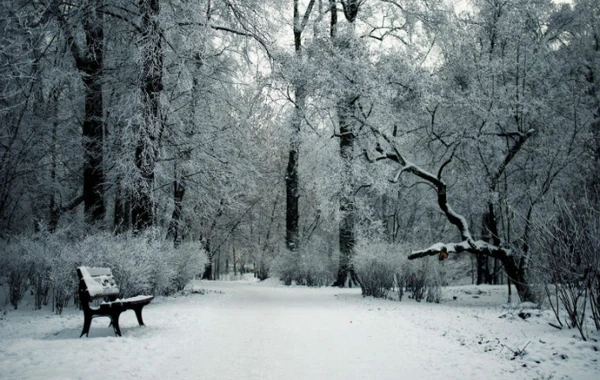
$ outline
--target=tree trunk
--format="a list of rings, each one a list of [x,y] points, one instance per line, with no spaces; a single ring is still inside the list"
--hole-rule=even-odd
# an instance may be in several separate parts
[[[501,260],[506,272],[509,282],[514,284],[520,299],[523,302],[535,302],[537,301],[536,297],[527,280],[524,268],[524,258],[518,259],[513,256],[507,256]]]
[[[482,238],[483,240],[496,246],[499,246],[501,242],[499,238],[497,220],[493,204],[488,201],[488,210],[483,214],[482,221]],[[498,281],[498,276],[497,265],[496,263],[492,269],[490,269],[489,257],[481,255],[477,255],[477,285],[484,284],[496,284]]]
[[[59,208],[56,202],[56,197],[55,193],[57,190],[57,171],[58,159],[56,150],[57,148],[58,113],[58,97],[59,91],[55,86],[51,92],[53,125],[52,128],[51,155],[51,187],[49,211],[50,212],[49,219],[49,230],[52,234],[56,231],[60,218]]]
[[[220,202],[220,207],[216,215],[211,224],[210,229],[207,234],[205,246],[206,253],[207,251],[208,262],[205,266],[205,270],[202,277],[203,279],[207,279],[209,280],[214,279],[214,264],[213,266],[214,253],[212,252],[211,241],[212,234],[217,224],[218,220],[223,214],[223,207],[224,201],[222,198]]]
[[[140,231],[153,225],[154,219],[153,183],[155,167],[159,152],[159,146],[164,126],[160,105],[160,96],[163,89],[163,66],[162,33],[159,20],[160,10],[160,0],[140,0],[139,4],[142,17],[142,26],[143,58],[141,93],[144,121],[140,128],[135,155],[135,162],[140,174],[138,181],[132,212],[134,230]]]
[[[339,126],[340,150],[340,155],[342,162],[342,186],[340,198],[340,205],[341,219],[339,227],[339,244],[340,254],[338,272],[334,286],[345,287],[359,286],[360,282],[353,267],[352,260],[356,241],[355,234],[356,210],[354,199],[355,195],[355,189],[352,168],[352,163],[354,156],[355,135],[353,119],[358,97],[351,87],[340,99],[336,108]],[[337,13],[335,1],[331,1],[330,5],[331,17],[331,37],[335,46],[339,48],[341,53],[349,57],[354,55],[350,41],[340,40],[336,33],[337,25]],[[344,17],[353,27],[359,10],[360,2],[356,0],[343,0]],[[344,38],[354,38],[350,36]]]
[[[298,105],[297,103],[294,118],[293,127],[285,179],[286,187],[286,246],[288,250],[296,252],[298,250],[299,238],[299,182],[298,173],[299,139],[300,125]],[[296,100],[298,104],[300,91],[296,89]]]
[[[235,246],[232,245],[233,261],[233,271],[235,277],[237,274],[237,259],[236,255]]]
[[[85,87],[85,110],[82,130],[85,159],[84,163],[83,184],[84,208],[86,220],[91,223],[98,223],[103,221],[105,216],[104,190],[105,178],[103,164],[103,106],[102,79],[104,46],[103,13],[101,9],[104,0],[97,0],[94,9],[86,14],[83,25],[85,34],[86,46],[85,56],[82,60],[75,58],[79,62],[78,68],[84,72],[83,79]]]
[[[120,233],[125,231],[129,228],[128,221],[129,212],[128,205],[126,198],[126,194],[124,194],[124,190],[121,184],[122,179],[119,175],[116,180],[116,185],[114,202],[113,223],[113,229],[115,233]]]
[[[103,221],[105,215],[104,194],[104,187],[105,179],[103,165],[103,127],[102,86],[100,80],[100,73],[99,71],[83,79],[86,88],[85,103],[85,113],[83,125],[83,130],[85,159],[83,179],[84,209],[87,221],[91,223]]]
[[[168,228],[167,235],[167,239],[173,239],[174,244],[175,248],[181,243],[182,237],[181,229],[182,223],[182,210],[183,198],[185,194],[186,186],[184,181],[180,177],[180,179],[174,181],[173,185],[174,189],[173,190],[174,208],[171,220]]]
[[[294,112],[292,122],[292,132],[290,138],[290,145],[288,157],[288,163],[285,176],[286,190],[286,246],[288,250],[295,252],[299,249],[299,177],[298,173],[300,137],[301,127],[306,96],[305,87],[303,82],[304,78],[298,78],[293,81],[294,89]],[[302,34],[309,16],[316,0],[310,1],[302,19],[298,6],[299,0],[294,0],[293,5],[293,13],[294,23],[293,27],[295,52],[298,65],[302,64]]]
[[[213,254],[211,251],[211,245],[210,238],[206,240],[205,248],[207,255],[208,261],[205,266],[205,269],[203,274],[202,279],[211,280],[213,279]]]
[[[338,273],[334,286],[345,287],[357,286],[359,282],[352,264],[355,242],[355,231],[356,211],[354,199],[354,187],[352,171],[352,161],[354,154],[354,137],[352,125],[349,121],[351,112],[354,106],[349,100],[342,107],[338,107],[338,115],[340,131],[340,153],[342,161],[342,186],[340,200],[340,205],[341,219],[339,227],[339,243],[340,255]]]
[[[588,92],[593,103],[593,118],[590,127],[593,138],[590,143],[593,158],[591,178],[589,180],[588,185],[588,189],[590,196],[595,204],[600,203],[600,97],[598,93],[598,87],[596,75],[592,69],[588,68],[588,72],[586,78],[589,84],[589,88]]]
[[[102,82],[103,76],[104,41],[104,14],[103,10],[104,0],[91,0],[89,9],[82,9],[83,15],[83,30],[85,37],[85,50],[82,52],[74,35],[73,28],[65,17],[60,3],[56,1],[49,4],[49,11],[53,13],[65,35],[77,69],[81,72],[84,85],[84,118],[82,128],[83,145],[84,149],[83,184],[83,198],[85,218],[88,223],[102,223],[105,216],[105,193],[104,189],[105,179],[103,163],[103,142],[104,126]]]
[[[477,266],[477,278],[476,283],[477,285],[488,284],[489,273],[488,258],[487,256],[479,255],[476,256]]]

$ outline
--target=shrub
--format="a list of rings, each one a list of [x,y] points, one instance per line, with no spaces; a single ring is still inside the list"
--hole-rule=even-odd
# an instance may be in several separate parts
[[[386,298],[391,290],[395,288],[397,276],[406,260],[403,253],[402,249],[397,245],[385,243],[368,243],[359,243],[355,248],[356,252],[353,261],[354,268],[360,280],[362,292],[363,296],[372,296],[378,298]]]
[[[18,239],[13,239],[9,242],[4,240],[0,245],[1,250],[4,252],[2,257],[0,257],[0,267],[4,268],[4,275],[6,276],[8,288],[8,300],[15,310],[18,308],[18,303],[23,297],[27,289],[27,285],[30,274],[30,267],[27,261],[27,253],[26,240],[20,238]]]
[[[578,205],[564,203],[560,205],[560,211],[554,220],[548,220],[547,216],[532,223],[535,234],[534,243],[539,252],[532,257],[532,268],[545,285],[546,294],[560,326],[564,324],[571,328],[577,328],[582,338],[587,340],[586,321],[586,316],[589,311],[596,330],[600,330],[600,211],[587,200]],[[566,314],[566,318],[562,317],[561,306]]]
[[[312,286],[316,287],[329,285],[333,283],[335,270],[337,264],[334,257],[322,247],[328,247],[319,239],[315,238],[308,243],[302,246],[299,252],[292,252],[284,248],[272,264],[272,269],[286,285],[290,285],[294,283],[298,285]]]
[[[180,291],[193,279],[197,276],[201,276],[207,262],[207,256],[202,244],[199,242],[186,242],[179,245],[178,248],[172,251],[172,260],[174,271],[175,271],[173,281],[175,291]]]
[[[438,265],[430,258],[416,261],[407,261],[402,268],[400,278],[400,287],[404,286],[406,290],[412,292],[412,297],[418,302],[424,299],[428,302],[432,302],[439,303],[441,299],[441,286],[443,282],[442,276]]]
[[[48,296],[52,296],[53,310],[60,314],[72,299],[76,299],[78,282],[75,269],[79,266],[110,267],[124,297],[142,294],[168,295],[180,290],[195,276],[202,273],[206,260],[206,255],[200,243],[183,243],[175,250],[171,241],[164,241],[159,230],[151,230],[141,235],[124,234],[115,236],[108,233],[99,233],[86,236],[73,236],[70,230],[61,230],[54,234],[40,233],[30,236],[20,236],[7,241],[0,241],[0,268],[8,283],[8,299],[15,309],[30,285],[35,296],[37,308],[48,301]]]

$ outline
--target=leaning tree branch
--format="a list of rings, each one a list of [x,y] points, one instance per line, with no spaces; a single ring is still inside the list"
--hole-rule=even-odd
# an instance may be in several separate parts
[[[376,128],[369,126],[372,132],[386,141],[389,146],[392,153],[386,153],[379,144],[377,149],[381,156],[374,158],[369,157],[365,150],[365,154],[371,162],[382,160],[388,160],[393,161],[401,165],[401,168],[395,179],[396,181],[402,173],[408,172],[422,179],[433,186],[437,194],[438,205],[445,215],[448,221],[458,229],[461,235],[461,243],[437,243],[426,249],[414,252],[408,256],[409,260],[430,256],[439,255],[440,260],[445,259],[449,253],[455,253],[468,252],[476,254],[480,254],[504,260],[508,258],[512,254],[510,249],[494,245],[481,240],[475,241],[472,237],[468,224],[465,218],[453,210],[448,203],[447,194],[447,184],[442,180],[441,175],[444,167],[448,165],[452,157],[444,163],[438,172],[437,176],[410,162],[401,153],[393,140],[388,136]]]
[[[60,214],[70,211],[74,209],[82,203],[83,203],[84,199],[84,198],[83,194],[82,194],[72,200],[68,203],[64,205],[62,205],[59,209]]]
[[[459,243],[437,243],[423,250],[414,251],[408,256],[408,260],[412,260],[429,256],[439,256],[443,253],[445,254],[466,252],[476,254],[480,254],[502,260],[505,259],[513,253],[510,249],[496,246],[480,240],[475,241],[471,240],[472,241],[463,241]]]
[[[513,132],[510,134],[516,136],[516,141],[510,148],[507,153],[503,161],[494,174],[491,179],[490,184],[490,188],[495,189],[498,182],[505,170],[512,160],[521,149],[527,140],[531,137],[536,134],[536,129],[531,129],[524,133],[518,132]]]
[[[261,45],[268,57],[272,59],[272,54],[266,41],[261,37],[256,34],[256,33],[244,30],[240,30],[224,26],[215,25],[198,22],[179,22],[178,25],[182,27],[189,26],[194,26],[207,27],[217,31],[220,31],[240,36],[249,38],[254,40]]]
[[[47,7],[57,20],[60,27],[64,34],[69,48],[75,61],[77,69],[85,72],[89,71],[89,60],[83,56],[71,29],[61,9],[58,1],[54,1]]]
[[[442,179],[407,160],[401,153],[392,139],[384,133],[373,127],[370,127],[372,132],[385,140],[388,144],[393,152],[385,154],[384,157],[401,165],[400,173],[397,177],[404,172],[408,172],[432,184],[436,190],[438,198],[438,205],[445,215],[449,222],[458,228],[460,232],[462,241],[472,241],[471,234],[466,219],[461,215],[457,213],[449,206],[447,198],[447,185]]]

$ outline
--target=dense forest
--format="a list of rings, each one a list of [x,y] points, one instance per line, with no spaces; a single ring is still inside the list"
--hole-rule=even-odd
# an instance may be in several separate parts
[[[365,295],[384,296],[394,288],[424,289],[422,296],[435,301],[435,287],[451,281],[439,273],[451,261],[464,263],[476,284],[513,284],[521,301],[534,301],[547,295],[562,300],[575,309],[568,324],[578,328],[588,301],[599,329],[600,268],[600,4],[595,0],[474,0],[470,1],[368,0],[73,0],[0,0],[0,277],[5,276],[14,307],[31,285],[39,305],[51,301],[59,311],[72,299],[76,265],[110,264],[127,294],[147,288],[157,294],[178,291],[194,276],[209,279],[251,271],[260,279],[277,276],[287,284],[360,286]]]

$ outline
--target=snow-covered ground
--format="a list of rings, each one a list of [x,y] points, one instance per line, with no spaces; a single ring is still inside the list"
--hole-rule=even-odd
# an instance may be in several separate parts
[[[205,293],[166,298],[159,297],[144,309],[145,327],[138,327],[134,313],[130,311],[121,316],[122,338],[114,337],[106,317],[93,320],[89,338],[79,338],[83,320],[82,313],[70,307],[59,317],[48,311],[31,311],[31,306],[23,305],[19,311],[8,311],[0,317],[0,379],[285,379],[487,379],[597,379],[600,372],[599,341],[583,342],[574,330],[558,331],[547,324],[553,320],[547,311],[523,310],[532,316],[524,320],[518,316],[523,308],[502,306],[507,293],[504,287],[484,287],[466,286],[445,288],[441,304],[418,303],[409,299],[398,302],[365,298],[355,289],[285,287],[272,283],[236,282],[196,282],[190,287]]]

